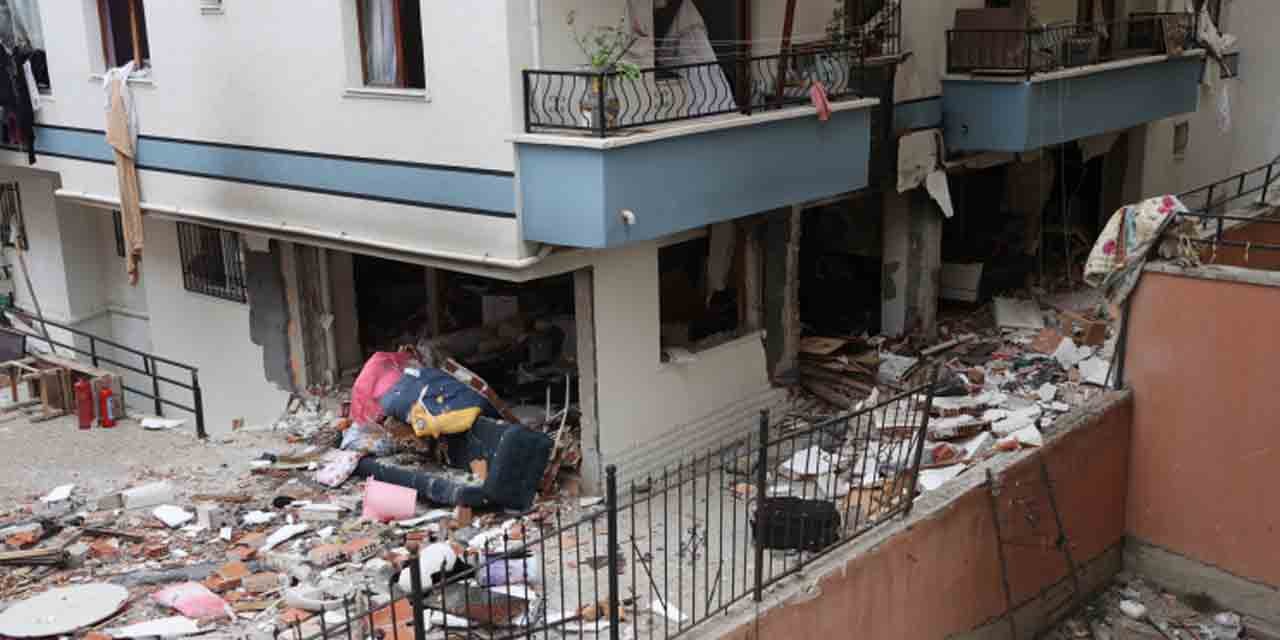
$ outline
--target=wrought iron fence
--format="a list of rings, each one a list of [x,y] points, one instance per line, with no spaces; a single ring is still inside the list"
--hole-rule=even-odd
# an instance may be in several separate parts
[[[63,349],[89,361],[95,367],[102,367],[143,376],[149,383],[148,390],[130,386],[121,378],[121,397],[117,400],[123,405],[131,395],[150,400],[156,416],[165,416],[165,406],[187,412],[194,416],[197,436],[202,439],[207,437],[204,418],[203,397],[197,368],[192,366],[123,345],[71,326],[48,320],[10,304],[6,309],[29,324],[50,332],[50,337],[13,327],[3,327],[4,331],[24,335],[27,340],[49,345],[51,349]],[[71,343],[62,342],[53,337],[55,333],[70,335]]]
[[[952,29],[947,32],[947,73],[966,73],[1022,75],[1029,77],[1034,74],[1148,55],[1166,55],[1196,47],[1198,18],[1192,13],[1134,13],[1126,20],[1107,22],[1085,22],[1021,29]]]
[[[305,640],[330,637],[381,637],[385,640],[418,640],[437,630],[478,638],[549,638],[563,633],[591,633],[600,637],[677,638],[749,598],[761,601],[765,589],[881,524],[910,512],[919,471],[936,375],[928,383],[869,407],[820,422],[794,417],[772,423],[764,412],[755,432],[619,486],[614,468],[607,469],[605,497],[599,504],[574,506],[580,513],[553,512],[536,525],[514,524],[469,545],[483,549],[481,558],[449,574],[422,575],[417,554],[434,552],[412,546],[405,578],[397,578],[334,602],[329,614],[275,628],[277,637]],[[775,506],[786,503],[810,507],[813,517],[771,518]]]
[[[820,82],[832,101],[867,95],[863,72],[866,46],[797,46],[785,53],[754,57],[735,54],[718,55],[714,61],[649,68],[632,77],[616,72],[529,70],[523,72],[526,131],[576,131],[604,137],[654,125],[734,113],[750,113],[810,102],[810,88]]]
[[[1212,226],[1213,230],[1209,237],[1191,238],[1192,242],[1213,247],[1215,251],[1219,247],[1232,247],[1248,250],[1257,249],[1267,251],[1280,250],[1280,244],[1234,240],[1224,236],[1230,227],[1240,223],[1280,224],[1280,220],[1270,217],[1247,215],[1234,215],[1228,212],[1252,209],[1265,209],[1273,206],[1274,188],[1280,180],[1280,156],[1268,163],[1201,187],[1180,194],[1179,198],[1190,211],[1184,215],[1199,219],[1200,227],[1207,230]]]

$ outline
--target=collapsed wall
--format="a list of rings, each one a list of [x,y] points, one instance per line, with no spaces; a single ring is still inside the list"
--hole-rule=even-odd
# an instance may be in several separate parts
[[[763,603],[746,602],[718,623],[709,623],[698,635],[738,638],[845,637],[852,631],[869,638],[1008,638],[1014,626],[1020,639],[1033,637],[1110,579],[1119,570],[1125,520],[1132,395],[1114,392],[1059,420],[1043,448],[992,459],[970,469],[947,487],[920,497],[911,518],[887,525],[811,566],[804,574],[784,582],[765,595]],[[1054,504],[1061,517],[1070,562],[1058,543]],[[993,502],[986,477],[989,468],[1001,490]],[[1004,586],[1006,578],[1015,616],[1010,624]],[[1043,480],[1047,472],[1053,494]]]

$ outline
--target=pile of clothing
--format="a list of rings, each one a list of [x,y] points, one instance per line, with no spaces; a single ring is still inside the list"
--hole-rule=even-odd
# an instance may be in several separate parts
[[[532,506],[540,480],[551,457],[553,442],[547,435],[525,428],[484,381],[453,360],[447,360],[438,367],[424,366],[412,352],[377,353],[367,361],[352,389],[351,425],[344,433],[342,449],[368,454],[354,469],[355,474],[414,489],[435,503],[473,507],[495,507],[524,511]],[[451,468],[472,472],[481,479],[478,483],[461,481],[447,474],[425,472],[376,461],[377,457],[389,454],[393,445],[383,435],[382,425],[392,420],[409,425],[417,438],[434,443],[441,452],[441,460]]]

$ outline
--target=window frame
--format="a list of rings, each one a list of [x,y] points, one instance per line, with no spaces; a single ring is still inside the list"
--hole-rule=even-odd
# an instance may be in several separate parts
[[[146,18],[144,0],[122,0],[128,3],[130,39],[133,52],[132,60],[135,66],[135,72],[150,69],[151,63],[149,41],[145,23]],[[128,61],[119,60],[113,51],[115,39],[111,21],[110,0],[96,0],[100,31],[104,68],[109,69],[124,65]]]
[[[177,222],[179,257],[184,289],[194,293],[240,303],[247,303],[247,283],[240,234],[233,231],[191,223]],[[221,270],[222,283],[214,282],[210,273],[200,273],[194,263],[203,256],[210,254],[205,250],[212,246],[218,247],[218,258],[217,263]]]
[[[113,229],[117,258],[126,258],[126,252],[123,228],[122,213],[118,208],[111,211],[112,217]]]
[[[385,90],[425,91],[426,84],[425,42],[422,36],[422,20],[420,0],[391,0],[393,8],[395,39],[395,53],[397,62],[396,79],[395,84],[371,84],[369,76],[368,44],[366,38],[366,26],[365,4],[364,0],[354,0],[356,25],[361,80],[361,86],[368,89]],[[417,48],[420,54],[422,75],[421,86],[409,86],[409,67],[407,63],[403,6],[405,2],[418,2],[418,22],[416,36],[419,40]]]

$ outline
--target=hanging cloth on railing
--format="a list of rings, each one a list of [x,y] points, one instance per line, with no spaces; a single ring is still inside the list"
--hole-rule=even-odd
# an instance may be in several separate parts
[[[1180,240],[1182,236],[1195,235],[1195,225],[1179,214],[1189,211],[1176,196],[1166,195],[1121,208],[1115,212],[1098,238],[1087,260],[1084,272],[1084,282],[1096,288],[1102,288],[1109,301],[1114,304],[1122,303],[1136,285],[1144,266],[1154,250],[1160,258],[1182,260],[1191,263],[1199,263],[1199,254]]]
[[[133,69],[133,61],[121,67],[109,70],[104,77],[104,88],[107,99],[106,110],[107,116],[106,139],[113,149],[119,184],[121,218],[126,252],[126,266],[131,284],[136,285],[139,277],[138,268],[143,248],[143,228],[136,160],[137,136],[137,117],[128,83],[129,76]]]
[[[829,120],[831,115],[831,107],[825,85],[819,81],[814,81],[810,87],[810,99],[817,112],[818,117],[820,121],[825,122]]]

